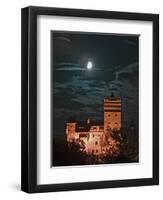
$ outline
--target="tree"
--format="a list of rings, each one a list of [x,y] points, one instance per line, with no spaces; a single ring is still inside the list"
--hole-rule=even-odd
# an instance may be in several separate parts
[[[60,166],[81,165],[86,164],[86,158],[87,156],[85,152],[84,151],[85,148],[83,143],[78,141],[73,140],[73,141],[68,143],[68,142],[64,140],[59,141],[55,141],[54,139],[53,146],[53,166]]]

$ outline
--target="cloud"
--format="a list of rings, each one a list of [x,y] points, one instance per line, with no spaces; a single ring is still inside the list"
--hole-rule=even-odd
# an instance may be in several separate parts
[[[128,96],[132,96],[135,94],[131,94],[131,92],[137,90],[138,84],[138,64],[137,62],[121,67],[118,72],[117,70],[115,73],[115,79],[111,81],[110,86],[109,84],[109,89],[116,93],[117,94],[123,96],[127,96],[128,93]]]
[[[137,125],[138,121],[138,110],[139,104],[138,100],[139,95],[138,90],[138,63],[133,63],[119,68],[119,70],[115,72],[115,79],[112,80],[109,86],[109,90],[113,91],[115,94],[116,95],[121,96],[123,104],[122,103],[123,117],[123,121],[126,127],[127,126],[128,126],[132,119]]]
[[[56,66],[73,66],[71,65],[75,66],[79,66],[81,65],[77,63],[65,62],[61,62],[59,63],[55,63]]]
[[[133,63],[125,66],[120,70],[116,72],[116,78],[114,79],[119,80],[121,75],[126,74],[131,74],[135,72],[138,72],[138,63],[136,62],[137,63]]]
[[[132,46],[136,46],[137,44],[134,42],[130,40],[126,40],[128,39],[124,40],[124,42]]]
[[[55,38],[58,40],[66,41],[67,42],[71,42],[71,38],[70,40],[69,38],[60,36],[60,37]]]
[[[59,68],[56,68],[56,71],[86,71],[86,68],[80,67],[63,67]]]
[[[79,107],[79,111],[83,108],[90,107],[89,111],[91,111],[92,110],[92,106],[98,108],[100,104],[102,108],[102,106],[103,98],[105,94],[105,88],[107,88],[106,83],[103,81],[89,80],[82,79],[82,77],[80,76],[74,76],[69,80],[64,83],[54,82],[54,100],[56,99],[60,108],[66,108],[71,110],[72,108],[76,108],[76,113]]]
[[[125,115],[123,119],[127,125],[130,123],[131,119],[135,121],[137,120],[138,106],[138,64],[133,62],[132,64],[121,67],[117,70],[110,73],[102,72],[101,71],[96,73],[95,76],[89,77],[86,76],[85,73],[75,72],[75,70],[71,72],[62,72],[58,75],[62,77],[65,76],[66,78],[63,82],[60,78],[58,81],[54,79],[54,90],[53,88],[54,96],[54,102],[56,102],[54,110],[56,120],[61,120],[62,118],[65,123],[69,117],[74,116],[78,119],[86,119],[88,116],[92,119],[102,119],[103,115],[103,98],[110,95],[112,91],[115,92],[115,95],[121,96],[123,100],[123,107]],[[69,63],[69,67],[71,68],[71,63]],[[134,84],[133,85],[134,80],[137,80]],[[111,79],[107,77],[110,75]]]
[[[55,63],[54,65],[56,66],[55,70],[58,71],[88,71],[88,70],[85,65],[82,65],[78,63],[64,62],[60,62],[62,63]],[[96,66],[96,67],[94,66],[91,71],[100,71],[101,69],[101,68]]]

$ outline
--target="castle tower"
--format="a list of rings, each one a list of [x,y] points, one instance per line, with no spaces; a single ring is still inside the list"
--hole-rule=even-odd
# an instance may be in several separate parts
[[[67,122],[66,125],[66,129],[67,141],[70,142],[74,140],[75,136],[76,126],[76,122],[71,120]]]
[[[116,98],[113,94],[109,97],[104,98],[104,133],[108,133],[107,132],[108,129],[115,130],[120,130],[121,126],[121,99],[117,97]]]

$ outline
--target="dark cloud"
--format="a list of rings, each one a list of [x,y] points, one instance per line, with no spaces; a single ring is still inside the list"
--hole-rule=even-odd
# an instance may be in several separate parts
[[[60,40],[68,42],[72,42],[70,41],[72,40],[66,37],[60,36],[61,37],[56,37],[56,40]]]
[[[137,43],[131,40],[125,39],[124,42],[130,45],[135,46],[137,45]]]

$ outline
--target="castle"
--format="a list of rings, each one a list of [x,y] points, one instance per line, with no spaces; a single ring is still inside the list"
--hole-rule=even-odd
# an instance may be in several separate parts
[[[116,97],[112,94],[111,96],[104,98],[103,107],[104,105],[104,114],[103,121],[95,121],[88,119],[84,121],[77,121],[70,119],[66,124],[66,134],[67,142],[77,141],[81,141],[84,143],[85,147],[85,152],[89,154],[100,155],[100,154],[104,154],[109,146],[109,144],[114,143],[114,141],[111,136],[110,133],[114,131],[119,131],[121,128],[121,104],[121,98],[117,97]]]

